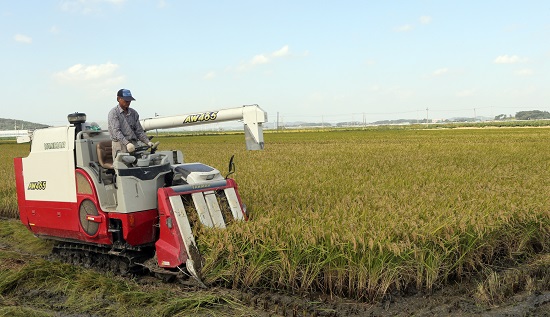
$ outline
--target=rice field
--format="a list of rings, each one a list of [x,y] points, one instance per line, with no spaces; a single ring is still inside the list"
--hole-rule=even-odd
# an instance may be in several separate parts
[[[412,288],[429,291],[444,284],[472,276],[486,267],[509,261],[523,261],[536,253],[548,253],[550,246],[550,173],[549,128],[503,128],[499,129],[405,130],[372,129],[368,130],[265,133],[265,151],[245,151],[243,135],[228,135],[157,137],[163,149],[182,149],[187,162],[202,162],[218,168],[225,174],[230,156],[234,153],[237,171],[234,175],[242,198],[251,213],[250,222],[234,224],[226,230],[207,231],[197,239],[205,262],[203,274],[207,283],[242,289],[280,289],[299,294],[321,293],[361,300],[378,299],[388,293]],[[19,145],[9,141],[0,141],[3,159],[0,163],[0,215],[14,217],[17,213],[12,157],[28,155],[28,145]]]
[[[13,157],[26,157],[30,150],[29,144],[16,144],[14,140],[0,140],[0,153],[2,153],[0,163],[0,216],[9,217],[18,217],[17,201],[15,185],[15,178],[13,162]]]

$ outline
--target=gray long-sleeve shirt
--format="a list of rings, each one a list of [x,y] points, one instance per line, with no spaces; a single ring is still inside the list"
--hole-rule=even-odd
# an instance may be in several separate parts
[[[121,107],[118,105],[111,109],[108,115],[108,128],[111,138],[111,140],[121,142],[124,146],[131,142],[139,140],[146,144],[150,141],[149,140],[142,127],[139,120],[139,114],[135,110],[131,108],[125,113]]]

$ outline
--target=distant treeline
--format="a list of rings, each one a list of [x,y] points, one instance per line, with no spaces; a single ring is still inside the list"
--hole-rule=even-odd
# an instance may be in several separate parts
[[[35,129],[48,127],[48,125],[19,120],[0,118],[0,130],[31,130]]]
[[[517,112],[515,116],[514,117],[510,116],[506,116],[505,114],[501,114],[495,117],[495,120],[509,120],[513,119],[518,120],[531,120],[550,119],[550,114],[548,111],[532,110],[530,111],[523,111]]]

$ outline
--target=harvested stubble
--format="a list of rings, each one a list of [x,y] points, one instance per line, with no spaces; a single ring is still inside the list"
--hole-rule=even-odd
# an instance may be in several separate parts
[[[378,298],[389,291],[413,287],[427,291],[449,280],[469,276],[484,265],[505,259],[523,260],[533,252],[548,252],[550,237],[550,200],[546,197],[550,187],[549,152],[546,148],[550,135],[550,129],[517,128],[511,129],[439,130],[417,130],[399,131],[381,130],[298,133],[265,133],[266,149],[260,152],[245,152],[241,135],[160,138],[162,148],[183,148],[188,162],[200,161],[223,170],[231,154],[236,154],[237,172],[235,176],[242,198],[253,214],[249,223],[235,223],[227,230],[208,230],[200,239],[201,253],[206,257],[203,272],[207,281],[246,288],[262,287],[299,292],[321,292],[361,299]]]

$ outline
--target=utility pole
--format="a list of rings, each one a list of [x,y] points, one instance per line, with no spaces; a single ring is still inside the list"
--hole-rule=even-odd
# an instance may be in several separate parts
[[[429,108],[426,108],[426,126],[428,126],[429,111]]]
[[[157,138],[158,136],[158,129],[155,129],[156,133]],[[160,116],[156,113],[158,112],[155,112],[155,117],[156,117]]]
[[[276,128],[276,131],[279,131],[279,112],[277,112]]]
[[[474,122],[478,121],[476,120],[477,118],[476,112],[476,108],[472,109],[474,110]]]

